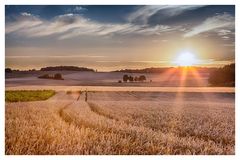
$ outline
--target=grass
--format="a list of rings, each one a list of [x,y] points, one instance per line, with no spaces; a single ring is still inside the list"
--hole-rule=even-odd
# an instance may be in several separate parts
[[[51,97],[55,94],[55,91],[51,90],[34,90],[36,91],[30,90],[22,90],[18,91],[6,91],[5,94],[5,101],[8,102],[20,102],[33,101],[37,101],[46,100]]]

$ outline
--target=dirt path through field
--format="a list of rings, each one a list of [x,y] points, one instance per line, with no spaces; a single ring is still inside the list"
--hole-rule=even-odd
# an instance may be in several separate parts
[[[64,107],[60,108],[59,113],[58,111],[60,118],[61,116],[61,119],[67,123],[71,123],[71,120],[69,119],[65,119],[67,118],[63,116],[64,114],[64,110],[67,109],[67,108],[75,103],[77,102],[75,101],[79,101],[81,96],[81,92],[73,92],[69,93],[59,92],[58,94],[51,99],[49,100],[51,101],[57,99],[57,100],[62,99],[68,98],[70,102],[66,105]]]

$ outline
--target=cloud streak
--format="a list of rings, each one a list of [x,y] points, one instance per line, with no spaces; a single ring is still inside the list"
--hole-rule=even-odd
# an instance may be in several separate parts
[[[41,37],[53,35],[57,35],[58,39],[62,40],[72,38],[83,35],[100,36],[106,36],[115,34],[118,35],[126,35],[130,33],[132,34],[149,35],[159,35],[164,32],[174,31],[180,27],[176,26],[173,27],[165,25],[158,25],[151,27],[147,25],[137,25],[129,23],[120,24],[106,23],[102,23],[90,20],[80,15],[71,13],[58,16],[53,19],[49,21],[43,20],[37,17],[33,16],[29,13],[24,13],[18,17],[17,21],[12,22],[6,24],[6,34],[15,33],[27,37]]]
[[[42,24],[44,22],[42,21],[37,17],[29,13],[24,12],[22,13],[18,16],[16,21],[8,23],[6,25],[5,33],[8,34],[14,32],[21,32],[23,30],[38,26]]]
[[[21,55],[23,56],[6,56],[6,58],[12,59],[27,58],[104,58],[107,56],[99,55],[69,55],[65,56],[59,55],[52,55],[36,56],[27,56]]]
[[[184,33],[184,37],[191,37],[197,35],[201,33],[210,31],[221,28],[230,28],[230,29],[234,28],[235,22],[235,18],[231,15],[227,13],[222,13],[224,14],[219,15],[221,14],[211,17],[207,18],[207,19],[197,26],[193,27],[193,29],[185,34]],[[229,32],[226,32],[227,30],[223,30],[221,34],[227,35],[225,34]]]
[[[216,14],[215,16],[209,17],[199,24],[195,26],[190,22],[188,25],[181,24],[171,25],[158,24],[156,25],[148,25],[147,22],[150,17],[155,14],[159,13],[163,14],[163,17],[167,18],[179,15],[184,12],[189,10],[193,10],[203,6],[189,6],[191,5],[183,6],[172,6],[166,5],[162,6],[158,6],[140,6],[127,17],[127,22],[123,23],[119,23],[101,22],[92,20],[87,18],[82,15],[70,13],[57,16],[52,19],[46,20],[34,15],[30,13],[24,12],[17,16],[15,21],[6,22],[6,34],[15,34],[28,38],[37,38],[49,36],[55,36],[58,40],[62,40],[75,38],[83,36],[99,36],[99,37],[119,35],[121,36],[129,35],[133,36],[134,35],[150,36],[153,35],[158,36],[164,34],[162,33],[174,32],[182,34],[183,32],[183,38],[192,37],[205,32],[214,31],[217,35],[223,39],[228,39],[223,37],[231,34],[235,34],[230,30],[234,29],[235,22],[235,17],[230,14],[225,12],[221,14]],[[81,7],[77,7],[74,9],[81,10],[85,9]],[[139,22],[141,23],[134,23]]]
[[[190,10],[191,10],[202,7],[201,5],[183,5],[179,6],[171,5],[160,5],[162,6],[154,5],[148,5],[150,6],[146,6],[140,7],[134,12],[130,14],[127,18],[128,21],[132,23],[137,23],[146,24],[148,23],[148,19],[152,16],[158,13],[159,12],[161,12],[161,15],[165,18],[173,17],[179,15],[184,12]]]

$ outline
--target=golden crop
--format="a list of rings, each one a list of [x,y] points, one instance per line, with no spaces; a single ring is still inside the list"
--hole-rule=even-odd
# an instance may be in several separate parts
[[[129,92],[88,92],[88,102],[84,102],[84,94],[80,92],[58,92],[55,96],[46,101],[6,103],[6,133],[5,138],[6,154],[235,154],[235,116],[234,101],[227,99],[222,99],[218,102],[219,97],[198,97],[194,98],[194,95],[183,97],[178,94],[174,100],[172,95],[155,93]]]

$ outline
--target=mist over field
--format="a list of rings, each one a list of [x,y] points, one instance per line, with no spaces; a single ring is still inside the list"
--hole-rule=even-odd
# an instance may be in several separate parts
[[[163,87],[163,86],[167,87],[171,86],[174,87],[180,86],[181,80],[181,75],[177,74],[169,76],[168,74],[148,73],[141,74],[141,73],[130,73],[108,72],[87,72],[65,71],[38,71],[40,72],[35,72],[10,74],[6,74],[6,86],[31,85],[60,85],[74,86],[81,85],[85,86],[89,85],[102,86],[148,86]],[[200,81],[196,81],[196,77],[194,75],[190,75],[186,77],[186,82],[183,86],[197,86],[204,87],[208,86],[208,77],[209,73],[202,73]],[[121,80],[124,74],[135,76],[144,75],[148,78],[146,82],[130,83],[124,83],[119,84],[118,81]],[[54,80],[53,81],[44,79],[39,79],[38,76],[46,73],[61,73],[64,78],[64,81],[60,81]],[[152,82],[150,83],[150,79]]]

